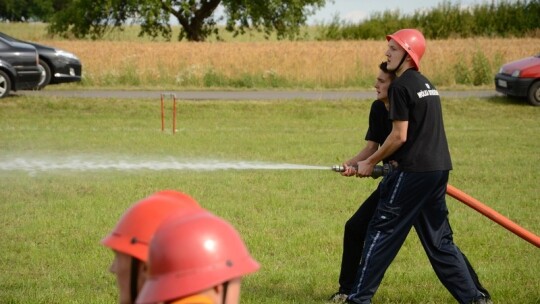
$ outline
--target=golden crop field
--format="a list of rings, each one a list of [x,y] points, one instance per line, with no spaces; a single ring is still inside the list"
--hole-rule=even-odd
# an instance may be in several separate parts
[[[87,85],[94,86],[134,85],[144,87],[151,86],[210,87],[230,84],[230,79],[258,79],[263,82],[269,79],[280,79],[284,86],[306,88],[366,88],[371,86],[377,72],[377,65],[385,59],[386,40],[346,41],[291,41],[207,42],[202,43],[151,41],[147,39],[110,39],[99,41],[83,40],[47,39],[46,35],[38,34],[32,36],[27,29],[27,35],[34,38],[35,42],[54,46],[74,53],[82,60],[84,77]],[[479,56],[485,60],[482,64],[494,75],[503,63],[540,53],[540,38],[494,38],[471,38],[428,41],[427,49],[421,64],[421,71],[440,87],[451,87],[459,85],[456,80],[463,69],[474,69],[474,57]],[[9,33],[7,26],[3,25],[0,30]]]
[[[354,80],[373,79],[377,71],[377,65],[385,59],[386,41],[297,42],[283,41],[237,43],[232,42],[199,43],[177,42],[48,41],[41,41],[73,52],[79,56],[83,63],[85,75],[99,85],[107,75],[121,74],[124,69],[133,69],[141,79],[174,79],[180,86],[183,77],[201,77],[210,71],[232,78],[238,75],[276,75],[294,83],[311,83],[326,87],[346,87],[353,84]],[[421,71],[443,85],[454,85],[454,67],[459,63],[469,66],[475,53],[480,52],[490,61],[492,71],[496,73],[501,63],[540,53],[540,39],[466,39],[429,41],[421,66]]]

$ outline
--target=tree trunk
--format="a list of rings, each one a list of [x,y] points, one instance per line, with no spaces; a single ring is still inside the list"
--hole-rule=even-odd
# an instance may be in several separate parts
[[[188,12],[179,11],[173,12],[173,15],[176,16],[180,24],[183,28],[185,36],[188,41],[193,41],[200,42],[205,41],[206,37],[208,33],[204,29],[205,24],[205,19],[211,16],[217,7],[221,2],[221,0],[210,0],[208,1],[202,1],[201,6],[199,9]]]
[[[186,33],[186,37],[188,41],[201,42],[205,41],[206,36],[202,35],[201,36],[201,31],[202,27],[201,24],[195,24],[191,23],[188,27],[184,27],[184,29]]]

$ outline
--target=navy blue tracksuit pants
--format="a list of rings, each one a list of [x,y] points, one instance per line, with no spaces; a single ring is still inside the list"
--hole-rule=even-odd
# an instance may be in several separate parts
[[[369,224],[360,264],[349,300],[354,303],[365,304],[371,303],[372,298],[381,282],[385,272],[395,257],[413,225],[429,259],[439,279],[459,303],[468,303],[482,296],[475,284],[475,280],[469,271],[466,260],[458,248],[453,242],[452,232],[448,219],[448,211],[445,199],[449,171],[439,171],[416,173],[396,170],[384,178],[379,187],[381,197],[374,215]]]
[[[359,207],[346,223],[344,228],[343,247],[341,266],[339,277],[339,292],[345,294],[350,294],[355,282],[358,266],[361,260],[363,248],[368,227],[368,225],[374,214],[380,198],[379,186]],[[489,296],[489,292],[482,286],[475,271],[465,255],[461,253],[467,265],[468,270],[472,277],[476,286],[484,295]]]

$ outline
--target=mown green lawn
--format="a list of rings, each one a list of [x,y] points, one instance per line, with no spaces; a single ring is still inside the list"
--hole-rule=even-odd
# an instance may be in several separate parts
[[[164,189],[176,189],[190,194],[203,206],[232,223],[241,232],[252,254],[262,265],[261,271],[244,279],[242,303],[322,303],[336,290],[340,262],[343,225],[379,181],[371,179],[344,178],[328,170],[122,170],[123,166],[140,163],[199,163],[260,162],[328,166],[341,163],[362,148],[371,100],[323,101],[180,102],[176,134],[160,131],[159,100],[69,99],[18,96],[0,100],[0,252],[0,303],[111,303],[117,300],[114,277],[107,271],[113,254],[98,243],[110,230],[128,206],[153,192]],[[540,108],[503,98],[481,99],[444,99],[445,122],[454,165],[449,182],[536,234],[540,234],[540,191],[538,186],[540,141],[538,121]],[[540,250],[461,203],[449,198],[448,204],[456,242],[471,261],[485,286],[490,290],[496,303],[540,303]],[[415,234],[411,234],[388,271],[374,300],[378,303],[454,303],[453,299],[438,281]],[[115,164],[117,169],[99,169],[108,164]]]

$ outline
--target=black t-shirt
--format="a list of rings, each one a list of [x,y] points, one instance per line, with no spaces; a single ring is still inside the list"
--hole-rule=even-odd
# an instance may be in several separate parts
[[[397,161],[404,171],[422,172],[452,169],[451,159],[444,127],[441,103],[438,91],[423,75],[413,69],[409,69],[391,83],[388,94],[390,102],[390,111],[389,116],[390,120],[408,121],[407,141],[389,158]]]
[[[388,116],[388,111],[385,106],[383,101],[375,100],[371,106],[369,117],[369,126],[364,139],[378,143],[380,147],[384,142],[390,133],[392,129],[392,122]],[[387,162],[388,158],[382,161]]]
[[[388,116],[388,111],[385,106],[383,102],[379,100],[375,100],[371,106],[369,117],[369,126],[365,136],[365,140],[373,141],[379,144],[379,146],[382,145],[390,133],[392,128],[392,123]]]

